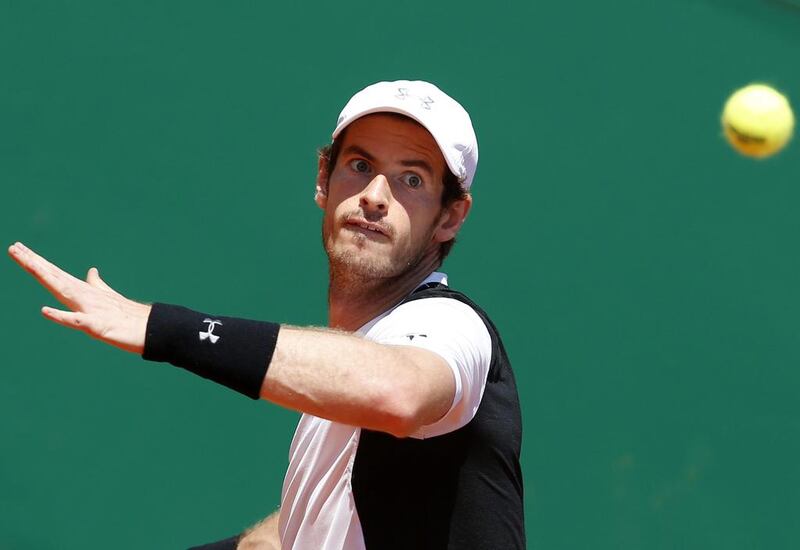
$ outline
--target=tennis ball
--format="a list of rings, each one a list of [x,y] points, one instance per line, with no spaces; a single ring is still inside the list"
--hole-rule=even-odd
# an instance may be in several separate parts
[[[794,116],[790,105],[786,97],[771,87],[763,84],[751,84],[734,92],[726,102],[722,116],[722,124],[726,138],[737,151],[749,157],[764,158],[773,155],[782,149],[791,138],[794,126]]]

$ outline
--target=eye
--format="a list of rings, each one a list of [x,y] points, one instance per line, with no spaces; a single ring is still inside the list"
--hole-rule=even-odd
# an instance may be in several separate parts
[[[364,173],[368,172],[370,167],[368,162],[362,159],[355,159],[350,162],[350,167],[355,171],[359,173]]]
[[[416,174],[413,173],[403,174],[402,178],[406,185],[410,187],[415,189],[421,187],[423,183],[422,178]]]

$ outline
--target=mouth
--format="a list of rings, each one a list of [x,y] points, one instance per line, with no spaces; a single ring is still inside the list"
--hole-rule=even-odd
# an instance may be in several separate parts
[[[359,217],[348,217],[345,221],[345,226],[347,227],[369,235],[381,235],[387,238],[390,237],[389,232],[382,224],[371,222]]]

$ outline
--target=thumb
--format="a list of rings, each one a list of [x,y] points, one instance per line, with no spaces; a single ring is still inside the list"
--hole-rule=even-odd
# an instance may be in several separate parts
[[[112,292],[116,292],[112,288],[105,283],[100,276],[97,268],[92,266],[87,273],[86,282],[92,286],[105,290]]]

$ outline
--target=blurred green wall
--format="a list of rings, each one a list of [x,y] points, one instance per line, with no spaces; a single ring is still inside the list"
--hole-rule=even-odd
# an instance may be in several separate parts
[[[95,264],[109,283],[134,298],[182,303],[203,310],[303,324],[324,324],[327,271],[319,240],[320,213],[312,201],[316,147],[326,142],[340,109],[353,92],[378,79],[431,79],[462,102],[473,116],[481,147],[473,212],[446,266],[454,286],[469,293],[492,314],[506,341],[520,381],[525,423],[524,466],[529,547],[544,549],[796,548],[800,537],[800,374],[799,143],[765,163],[740,158],[725,145],[717,122],[725,97],[734,89],[755,80],[771,82],[800,104],[800,9],[774,0],[710,0],[527,2],[282,3],[254,2],[20,2],[0,1],[0,242],[24,241],[78,276]],[[124,354],[42,320],[37,308],[54,301],[10,261],[0,262],[3,347],[0,363],[0,549],[181,548],[235,533],[276,508],[296,414],[256,402],[175,369]]]

